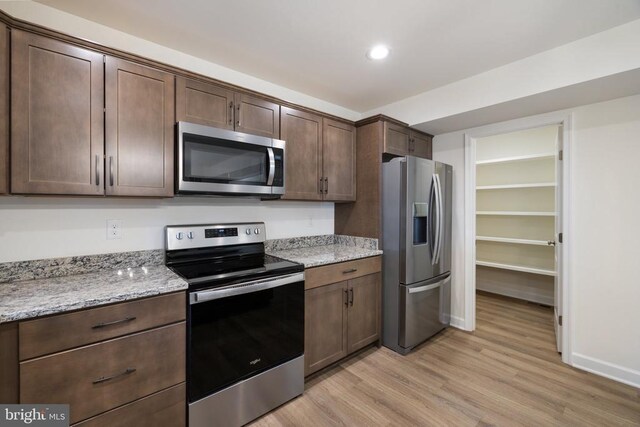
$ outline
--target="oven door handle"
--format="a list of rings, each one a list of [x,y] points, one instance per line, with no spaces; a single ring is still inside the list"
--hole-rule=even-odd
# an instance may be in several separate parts
[[[295,273],[289,275],[255,281],[236,284],[226,287],[216,289],[190,293],[190,305],[218,299],[255,292],[278,287],[302,281],[304,281],[304,273]]]

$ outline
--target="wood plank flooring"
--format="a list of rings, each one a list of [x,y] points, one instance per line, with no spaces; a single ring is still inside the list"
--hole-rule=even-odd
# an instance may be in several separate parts
[[[257,420],[252,426],[484,426],[623,426],[640,425],[640,390],[564,365],[555,349],[552,312],[550,308],[479,292],[477,299],[477,330],[471,333],[449,328],[406,356],[401,356],[385,348],[372,348],[306,381],[305,394]]]

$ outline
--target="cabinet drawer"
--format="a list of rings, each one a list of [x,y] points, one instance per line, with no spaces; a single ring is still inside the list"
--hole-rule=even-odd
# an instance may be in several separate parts
[[[142,427],[181,427],[185,425],[186,419],[186,387],[183,383],[116,409],[74,425],[74,427],[127,427],[131,426]]]
[[[161,390],[185,381],[186,323],[183,322],[176,324],[40,358],[20,363],[20,403],[51,403],[70,404],[70,413],[71,423],[77,422]]]
[[[312,268],[305,270],[305,289],[311,289],[325,285],[355,278],[381,271],[381,256],[375,256],[361,259]]]
[[[19,327],[19,353],[20,361],[124,335],[183,320],[186,316],[186,294],[181,292],[102,307],[66,314],[28,321],[20,322]]]

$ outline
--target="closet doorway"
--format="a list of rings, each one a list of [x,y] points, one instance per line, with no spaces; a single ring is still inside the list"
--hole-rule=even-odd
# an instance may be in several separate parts
[[[563,267],[563,195],[565,120],[524,129],[481,134],[474,137],[467,135],[467,163],[466,174],[472,174],[467,181],[467,206],[467,226],[472,221],[471,233],[467,233],[467,250],[472,241],[472,259],[467,262],[467,277],[474,286],[466,290],[466,306],[473,304],[472,309],[466,312],[473,317],[472,331],[475,327],[475,292],[480,291],[548,306],[553,312],[557,351],[562,353],[563,347],[564,300]]]

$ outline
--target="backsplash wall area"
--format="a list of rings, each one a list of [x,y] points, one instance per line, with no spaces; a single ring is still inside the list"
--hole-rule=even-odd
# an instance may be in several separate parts
[[[267,239],[273,239],[328,234],[334,234],[334,203],[320,202],[264,201],[253,199],[233,198],[178,197],[171,199],[78,198],[58,197],[0,197],[0,263],[16,261],[164,248],[164,226],[176,224],[214,223],[221,222],[262,221],[266,223]],[[122,237],[116,240],[107,240],[107,220],[122,220]]]

